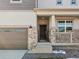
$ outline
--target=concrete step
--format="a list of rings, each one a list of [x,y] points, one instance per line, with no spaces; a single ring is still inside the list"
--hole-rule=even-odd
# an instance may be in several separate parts
[[[38,43],[37,46],[51,46],[51,43]]]
[[[52,47],[50,43],[38,43],[36,47],[36,48],[33,49],[28,52],[30,53],[52,53]]]

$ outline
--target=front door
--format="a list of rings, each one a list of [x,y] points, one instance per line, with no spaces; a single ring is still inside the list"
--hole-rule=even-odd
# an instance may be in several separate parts
[[[42,25],[38,26],[40,27],[40,33],[39,37],[40,35],[39,42],[47,42],[48,40],[48,38],[47,33],[48,35],[47,31],[48,33],[47,29],[47,25]]]
[[[49,21],[47,17],[44,17],[42,20],[41,17],[38,17],[38,42],[48,42],[49,40],[49,32],[48,34],[49,30]]]

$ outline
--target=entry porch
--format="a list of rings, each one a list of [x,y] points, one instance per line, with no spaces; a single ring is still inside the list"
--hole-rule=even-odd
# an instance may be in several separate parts
[[[53,9],[55,10],[51,9],[50,10],[48,9],[44,10],[46,9],[35,9],[35,12],[37,16],[37,21],[36,20],[37,24],[37,27],[33,30],[38,32],[36,33],[38,34],[33,34],[32,32],[32,36],[34,35],[38,37],[36,38],[35,42],[33,41],[32,40],[32,38],[30,39],[31,41],[28,42],[32,42],[28,45],[30,45],[30,47],[33,46],[31,47],[35,46],[33,47],[37,46],[37,45],[39,42],[38,43],[39,35],[38,29],[39,31],[38,23],[40,24],[40,22],[38,22],[38,21],[40,16],[41,22],[43,18],[43,21],[46,17],[46,20],[49,20],[47,21],[42,22],[42,24],[47,24],[47,29],[48,27],[47,32],[49,34],[45,35],[48,36],[48,40],[50,44],[55,45],[64,45],[62,46],[67,45],[79,45],[79,10],[74,9],[70,10],[72,9]],[[34,43],[36,45],[30,44],[32,43]],[[31,32],[33,31],[29,31]]]

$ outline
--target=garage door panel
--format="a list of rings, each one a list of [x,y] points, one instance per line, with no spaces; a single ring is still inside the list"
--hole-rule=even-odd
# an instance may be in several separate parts
[[[10,31],[5,31],[7,32],[1,31],[0,34],[0,49],[26,49],[28,45],[27,46],[28,36],[28,32],[25,28],[24,31],[12,31],[14,30]],[[11,29],[10,28],[10,30],[11,30]],[[16,30],[16,29],[15,28],[15,30]]]

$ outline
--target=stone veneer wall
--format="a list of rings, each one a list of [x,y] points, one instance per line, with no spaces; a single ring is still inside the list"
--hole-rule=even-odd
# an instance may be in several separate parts
[[[72,42],[75,43],[79,43],[79,30],[73,30],[72,38]]]
[[[55,28],[51,28],[50,30],[49,28],[49,39],[51,43],[71,43],[71,33],[57,33]],[[32,49],[33,48],[37,45],[38,41],[38,37],[37,28],[28,28],[28,49]],[[79,30],[73,30],[72,37],[72,43],[79,43]]]
[[[56,32],[56,29],[55,28],[51,28],[49,31],[49,38],[51,43],[70,43],[71,41],[71,33],[64,33]]]
[[[56,35],[56,43],[70,43],[71,41],[71,33],[67,32],[69,33],[57,32]]]
[[[74,30],[71,32],[64,33],[60,32],[55,32],[57,31],[53,28],[52,27],[49,31],[49,38],[51,43],[79,43],[79,30]]]
[[[55,35],[56,29],[55,28],[51,28],[50,30],[49,28],[49,39],[51,43],[55,43],[55,39],[56,39]]]
[[[28,28],[28,49],[30,49],[34,48],[37,44],[37,36],[38,38],[37,33],[37,29],[35,28]]]

